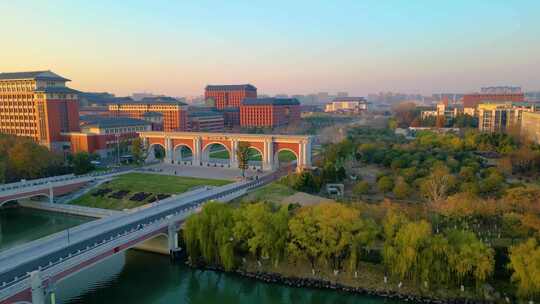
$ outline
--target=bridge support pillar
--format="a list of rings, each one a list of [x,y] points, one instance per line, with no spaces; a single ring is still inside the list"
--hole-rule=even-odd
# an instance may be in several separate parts
[[[49,181],[49,193],[48,197],[49,199],[49,203],[54,203],[54,193],[53,188],[51,183]]]
[[[41,276],[40,271],[34,271],[30,273],[30,282],[31,288],[32,304],[45,304],[45,290],[43,284],[43,282]]]
[[[271,171],[275,169],[274,162],[273,140],[268,140],[264,142],[264,149],[262,159],[263,160],[262,165],[264,171]]]
[[[171,138],[165,138],[165,155],[164,162],[171,164],[173,163],[174,157],[174,152]]]
[[[175,224],[170,224],[168,227],[168,247],[171,261],[175,261],[179,259],[182,253],[182,248],[179,247],[178,236],[177,228]]]
[[[239,142],[237,139],[233,139],[232,141],[231,139],[231,149],[229,157],[230,167],[233,168],[238,168],[239,164],[238,165],[237,149],[238,151]]]
[[[200,137],[197,137],[193,139],[193,148],[192,153],[193,165],[196,166],[201,166],[201,145],[202,145],[201,141],[202,141]]]

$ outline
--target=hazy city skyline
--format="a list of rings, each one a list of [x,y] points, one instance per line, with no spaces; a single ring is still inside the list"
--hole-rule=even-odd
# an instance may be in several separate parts
[[[428,1],[345,1],[324,3],[311,1],[259,3],[243,2],[212,3],[208,1],[183,3],[159,1],[155,2],[73,2],[7,1],[0,4],[0,11],[9,12],[0,21],[3,40],[1,72],[49,69],[73,79],[71,87],[85,91],[107,91],[122,96],[137,92],[149,92],[174,96],[201,95],[206,84],[252,83],[264,94],[302,94],[345,91],[352,95],[365,95],[385,91],[427,94],[445,92],[477,92],[482,86],[517,85],[526,90],[538,90],[540,81],[540,22],[535,15],[540,9],[540,3],[533,1],[449,1],[445,3]]]

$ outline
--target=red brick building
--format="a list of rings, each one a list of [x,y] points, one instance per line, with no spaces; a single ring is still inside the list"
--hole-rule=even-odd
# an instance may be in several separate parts
[[[108,108],[114,117],[129,117],[139,119],[145,119],[145,113],[154,112],[162,114],[163,127],[163,131],[186,131],[188,128],[188,123],[187,104],[170,97],[153,97],[151,98],[145,98],[141,101],[126,101],[119,103],[109,105]]]
[[[114,159],[126,154],[129,154],[131,142],[138,137],[138,132],[151,131],[151,125],[148,121],[124,117],[85,116],[87,117],[81,117],[81,132],[70,132],[62,134],[69,140],[72,153],[85,152],[98,154],[103,159]]]
[[[506,102],[521,102],[525,101],[524,93],[500,93],[502,94],[496,93],[474,93],[472,94],[465,94],[463,97],[463,104],[464,108],[475,108],[478,104],[486,102],[499,102],[497,101]]]
[[[298,100],[294,98],[245,98],[240,105],[240,127],[276,127],[288,124],[300,120],[300,104]]]
[[[213,100],[213,104],[217,109],[221,110],[228,107],[240,107],[241,102],[245,98],[257,98],[257,90],[255,86],[248,84],[243,84],[241,85],[208,85],[205,89],[205,100]]]
[[[0,73],[0,133],[16,135],[30,138],[54,151],[62,151],[69,143],[62,134],[64,132],[79,131],[79,118],[78,91],[66,87],[65,83],[70,80],[60,76],[50,71],[34,71],[31,72]]]

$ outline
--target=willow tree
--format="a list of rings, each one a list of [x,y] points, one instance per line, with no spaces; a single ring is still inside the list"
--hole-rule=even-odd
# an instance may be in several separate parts
[[[224,204],[215,202],[210,202],[204,205],[201,212],[190,217],[186,222],[184,229],[184,236],[188,252],[193,262],[196,262],[200,258],[206,263],[210,264],[221,265],[227,270],[234,268],[235,264],[234,248],[233,225],[234,225],[232,208]]]
[[[453,230],[448,233],[448,237],[450,248],[448,255],[449,266],[455,275],[458,283],[463,283],[466,279],[470,279],[476,282],[477,287],[487,280],[494,270],[494,250],[478,239],[475,234],[469,231]]]
[[[283,259],[287,243],[288,225],[288,211],[287,206],[281,206],[277,211],[273,211],[271,205],[266,203],[259,203],[242,206],[235,212],[235,224],[233,229],[234,235],[240,245],[247,250],[257,258],[271,259],[275,266]]]
[[[534,238],[530,238],[526,242],[510,247],[510,262],[508,266],[513,272],[511,278],[512,282],[517,284],[519,297],[530,297],[540,295],[540,248],[537,242]]]
[[[422,250],[428,245],[432,234],[431,225],[427,222],[423,220],[418,222],[410,222],[405,224],[399,228],[392,239],[388,239],[385,243],[383,253],[384,263],[391,273],[402,279],[416,279],[420,271],[418,262],[420,258]]]

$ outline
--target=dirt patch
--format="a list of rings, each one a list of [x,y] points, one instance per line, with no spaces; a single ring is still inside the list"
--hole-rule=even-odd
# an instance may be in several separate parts
[[[333,200],[326,198],[309,194],[301,192],[297,192],[297,193],[287,197],[282,200],[282,203],[287,203],[292,204],[297,203],[303,206],[308,205],[313,205],[321,203],[330,202],[334,202]]]

